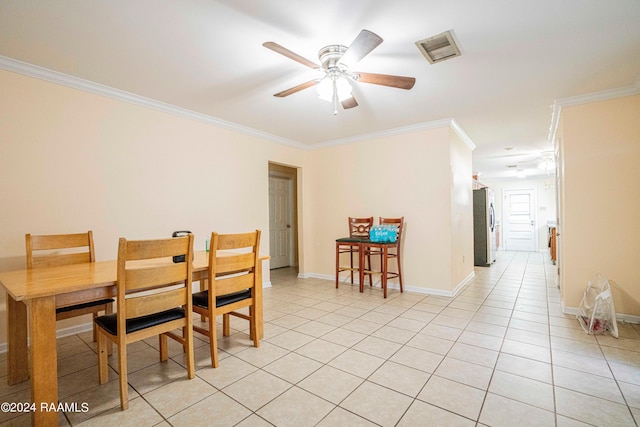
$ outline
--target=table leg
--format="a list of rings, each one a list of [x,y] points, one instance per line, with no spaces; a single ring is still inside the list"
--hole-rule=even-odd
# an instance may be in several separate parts
[[[255,332],[260,340],[264,338],[263,302],[262,289],[263,278],[262,273],[262,261],[258,261],[256,266],[256,270],[258,285],[255,290],[256,294],[256,301],[255,312],[257,327]]]
[[[41,410],[41,405],[58,405],[56,329],[55,302],[55,296],[32,299],[28,302],[29,306],[30,334],[31,340],[30,344],[31,350],[30,360],[31,374],[31,402],[35,404],[36,411],[32,413],[32,426],[58,426],[58,413],[54,411]]]
[[[28,349],[27,338],[27,307],[23,302],[14,300],[12,296],[7,293],[7,316],[8,332],[7,381],[9,385],[14,385],[29,379]]]

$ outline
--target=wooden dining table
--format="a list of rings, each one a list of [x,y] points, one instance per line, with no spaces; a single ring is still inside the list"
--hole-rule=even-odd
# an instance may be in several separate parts
[[[8,347],[7,364],[7,381],[10,386],[30,379],[31,391],[31,423],[36,426],[58,426],[58,412],[50,409],[58,406],[57,358],[56,341],[56,308],[112,297],[116,295],[117,261],[111,260],[37,269],[27,269],[0,273],[0,283],[7,291]],[[209,256],[207,251],[195,251],[193,263],[193,281],[200,281],[201,287],[208,278],[208,266]],[[259,337],[263,336],[262,288],[257,286],[256,291],[260,293],[257,298],[256,311]],[[255,268],[259,283],[262,283],[262,262]],[[268,260],[269,256],[261,256],[260,261]]]

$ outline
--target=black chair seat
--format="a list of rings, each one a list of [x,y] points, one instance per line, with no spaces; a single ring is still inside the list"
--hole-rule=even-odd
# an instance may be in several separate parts
[[[251,298],[251,289],[245,290],[234,293],[216,297],[216,307],[220,307],[234,303],[240,301]],[[201,291],[193,294],[193,305],[198,306],[204,308],[208,308],[208,291]]]
[[[84,308],[98,306],[114,302],[114,299],[103,299],[101,300],[93,301],[85,303],[69,306],[58,308],[56,310],[56,314],[57,314]]]
[[[128,319],[126,322],[126,333],[128,334],[140,330],[185,317],[185,311],[181,308],[175,308],[166,311],[136,318]],[[94,320],[97,324],[108,332],[113,335],[117,335],[117,313],[98,317]]]

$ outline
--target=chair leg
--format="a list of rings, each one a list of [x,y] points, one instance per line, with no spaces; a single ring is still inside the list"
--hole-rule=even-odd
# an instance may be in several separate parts
[[[121,410],[128,410],[128,392],[127,369],[127,363],[126,344],[124,339],[120,339],[118,343],[118,356],[119,378],[119,383],[121,406]]]
[[[212,312],[209,318],[209,332],[210,350],[210,354],[213,368],[218,368],[217,340],[217,333],[216,328],[217,330],[216,319]]]
[[[193,346],[193,312],[190,313],[186,313],[186,323],[182,330],[182,338],[184,342],[184,347],[183,347],[187,361],[187,379],[193,379],[196,374],[196,366],[194,353]]]
[[[249,318],[250,326],[250,331],[251,339],[253,340],[254,346],[256,348],[260,346],[260,339],[257,333],[256,334],[257,328],[257,319],[255,307],[254,305],[253,305],[249,307],[250,319]]]
[[[98,358],[99,366],[99,384],[105,384],[108,380],[109,367],[108,365],[107,342],[108,340],[106,336],[98,331],[98,352],[99,360]]]
[[[183,338],[185,342],[185,348],[187,363],[187,367],[188,379],[193,379],[195,376],[195,362],[194,357],[193,334],[193,329],[191,323],[193,322],[188,322],[190,324],[183,328]]]
[[[383,252],[381,255],[382,263],[381,268],[382,272],[382,276],[381,285],[383,289],[383,294],[384,298],[387,298],[387,290],[388,268],[388,256],[387,249],[388,251],[387,247],[383,248]]]
[[[223,336],[230,336],[230,315],[228,314],[223,314]]]
[[[160,362],[163,362],[168,360],[168,352],[167,335],[163,334],[158,334],[159,340],[159,347],[160,351],[159,352]]]
[[[250,340],[254,341],[254,346],[258,347],[255,344],[256,335],[255,324],[252,320],[254,318],[255,314],[254,306],[252,305],[253,306],[249,306],[249,319],[250,333],[249,331]]]
[[[403,289],[402,274],[400,252],[400,248],[398,248],[397,251],[396,259],[398,271],[398,276],[401,294],[403,291]]]
[[[339,274],[339,247],[336,243],[336,264],[335,281],[336,289],[338,288]]]
[[[97,326],[95,322],[94,321],[97,317],[97,313],[93,311],[92,316],[93,335],[93,342],[97,342],[98,337]]]
[[[353,270],[354,272],[353,254],[353,250],[352,247],[349,253],[350,255],[350,272],[351,284],[354,284],[354,277]]]
[[[107,341],[107,353],[110,357],[113,353],[113,343],[109,338]],[[113,303],[106,303],[105,315],[108,315],[113,313]]]

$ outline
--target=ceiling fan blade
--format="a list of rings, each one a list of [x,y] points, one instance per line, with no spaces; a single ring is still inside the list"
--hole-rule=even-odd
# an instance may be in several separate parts
[[[349,98],[342,101],[341,103],[344,109],[348,109],[356,107],[359,105],[356,100],[353,96]]]
[[[273,95],[276,97],[285,97],[298,92],[307,88],[313,86],[317,83],[316,80],[312,80],[295,86],[288,89],[275,94]]]
[[[354,65],[376,48],[376,47],[382,43],[383,39],[373,32],[366,30],[362,30],[354,40],[340,59],[340,62],[348,67]]]
[[[264,42],[263,46],[275,52],[287,57],[308,67],[313,68],[319,68],[319,65],[297,54],[278,44],[274,42]]]
[[[414,86],[415,82],[415,78],[409,77],[390,75],[370,73],[363,73],[357,72],[353,74],[359,75],[358,81],[360,82],[374,84],[392,87],[408,90]]]

